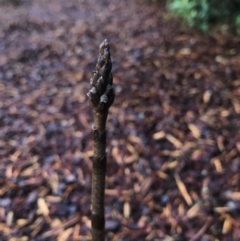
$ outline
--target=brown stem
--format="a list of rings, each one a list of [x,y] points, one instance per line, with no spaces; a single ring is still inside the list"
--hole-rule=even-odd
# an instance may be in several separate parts
[[[112,62],[111,64],[110,50],[109,45],[107,40],[103,40],[105,41],[100,45],[99,50],[99,55],[97,64],[93,76],[90,81],[91,85],[90,90],[88,94],[89,99],[94,112],[93,143],[94,141],[94,152],[92,174],[92,241],[104,241],[105,218],[104,215],[104,197],[105,185],[106,165],[107,161],[106,152],[106,122],[109,108],[112,104],[115,96],[114,91],[112,87],[112,83],[113,77],[111,72]]]

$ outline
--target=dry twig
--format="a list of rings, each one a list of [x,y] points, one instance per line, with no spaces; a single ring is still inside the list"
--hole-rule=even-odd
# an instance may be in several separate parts
[[[88,94],[89,99],[94,112],[94,125],[93,130],[94,152],[93,164],[92,177],[92,233],[93,241],[104,241],[104,229],[105,225],[104,210],[104,196],[105,184],[106,164],[107,160],[106,155],[106,132],[105,127],[109,108],[113,103],[115,94],[112,86],[113,78],[111,71],[112,65],[109,45],[107,40],[104,40],[99,49],[99,55],[96,67],[96,71],[93,72],[93,76],[90,81],[92,85]]]

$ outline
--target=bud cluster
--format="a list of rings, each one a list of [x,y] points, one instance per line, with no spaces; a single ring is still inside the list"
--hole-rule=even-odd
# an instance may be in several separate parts
[[[111,72],[112,66],[110,51],[110,48],[107,40],[105,39],[101,45],[99,47],[99,55],[96,67],[96,71],[93,71],[93,76],[90,80],[90,86],[91,84],[90,90],[87,94],[90,100],[92,107],[95,112],[107,112],[109,108],[112,104],[114,100],[115,95],[114,90],[112,86],[113,80],[113,76]]]

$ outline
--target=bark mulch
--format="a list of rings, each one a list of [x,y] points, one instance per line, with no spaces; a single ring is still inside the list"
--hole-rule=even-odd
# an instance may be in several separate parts
[[[240,240],[240,38],[215,29],[208,37],[192,30],[182,29],[177,20],[167,20],[163,6],[148,1],[86,0],[40,0],[36,1],[25,1],[20,6],[0,5],[0,198],[0,240],[5,241],[65,241],[90,240],[90,193],[92,158],[92,128],[93,116],[86,94],[89,88],[89,81],[96,64],[99,43],[108,38],[111,48],[116,99],[108,117],[108,163],[105,204],[107,240],[120,241],[141,240],[188,241],[227,241]]]

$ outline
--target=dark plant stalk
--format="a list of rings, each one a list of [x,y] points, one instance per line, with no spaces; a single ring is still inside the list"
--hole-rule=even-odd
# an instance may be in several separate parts
[[[106,152],[106,122],[109,108],[112,104],[114,100],[115,95],[114,90],[112,86],[113,78],[111,71],[112,67],[109,44],[107,40],[104,40],[102,44],[99,47],[99,55],[96,67],[96,71],[93,72],[93,76],[90,81],[90,90],[87,94],[90,100],[91,105],[94,112],[93,140],[94,144],[94,152],[92,174],[92,218],[91,216],[92,224],[92,241],[104,241],[105,218],[104,215],[104,197],[105,185],[106,165],[107,161]]]

